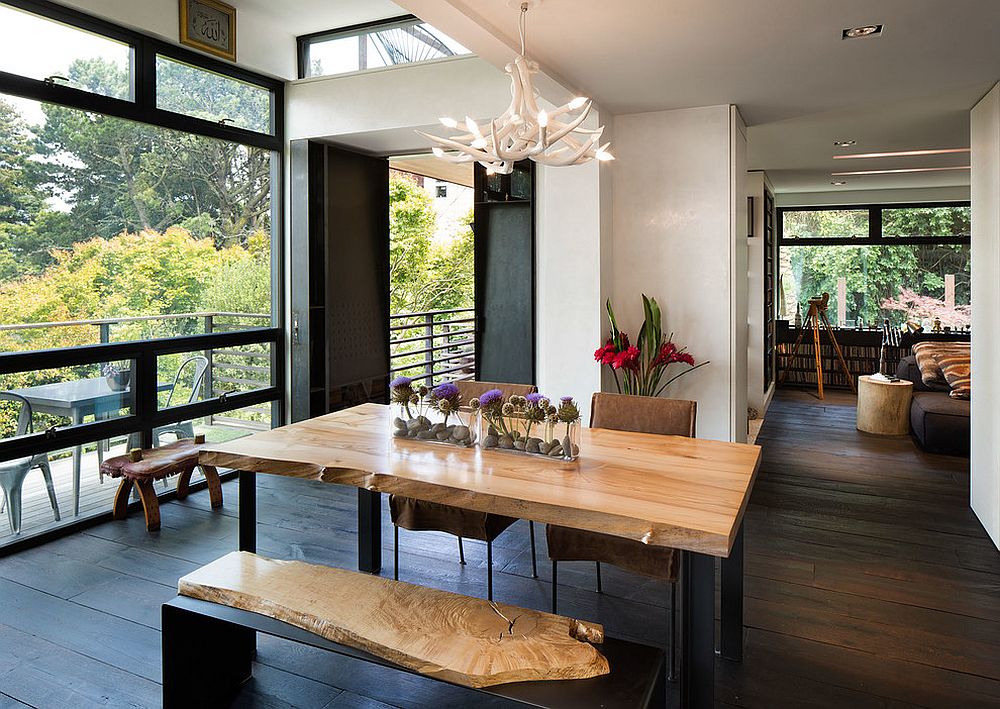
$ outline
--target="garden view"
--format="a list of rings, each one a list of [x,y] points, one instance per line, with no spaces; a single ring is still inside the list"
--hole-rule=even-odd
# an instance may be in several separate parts
[[[893,238],[969,236],[970,232],[970,208],[964,206],[886,208],[882,210],[882,237],[889,242],[877,245],[785,245],[780,250],[781,286],[778,296],[779,318],[794,318],[797,303],[803,306],[809,297],[826,291],[836,298],[838,278],[846,278],[847,322],[840,325],[876,324],[886,317],[899,326],[908,320],[928,324],[938,317],[943,325],[958,328],[970,325],[970,248],[968,244],[925,243],[905,245],[890,243]],[[783,238],[826,238],[837,239],[866,238],[869,233],[869,213],[867,209],[840,209],[834,210],[788,211],[784,213]],[[947,276],[954,276],[954,293],[946,289]],[[836,314],[835,304],[831,309],[831,318]]]

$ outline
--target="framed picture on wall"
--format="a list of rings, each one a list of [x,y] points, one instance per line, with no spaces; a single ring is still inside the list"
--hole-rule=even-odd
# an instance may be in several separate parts
[[[236,61],[236,8],[216,0],[180,0],[180,39],[181,43],[232,61]]]

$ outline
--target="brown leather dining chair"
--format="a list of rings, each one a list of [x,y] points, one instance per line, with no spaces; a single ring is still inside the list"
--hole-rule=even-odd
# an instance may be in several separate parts
[[[549,556],[552,561],[552,613],[556,614],[557,600],[557,561],[595,561],[597,571],[597,591],[601,594],[601,563],[607,563],[632,572],[670,582],[670,596],[668,668],[671,680],[674,673],[675,640],[674,615],[676,603],[676,585],[679,567],[679,553],[674,548],[652,547],[641,542],[596,532],[580,530],[551,524],[545,529]],[[696,402],[652,397],[644,397],[607,393],[594,393],[592,401],[590,427],[654,434],[695,437]]]
[[[458,537],[460,563],[465,565],[463,538],[475,539],[487,543],[487,581],[488,599],[493,600],[492,555],[492,542],[504,531],[516,522],[515,518],[395,495],[390,495],[389,502],[391,517],[394,528],[394,579],[399,579],[399,527],[412,531],[436,531],[449,533]],[[458,388],[463,405],[492,389],[501,389],[506,397],[513,395],[525,396],[536,391],[535,385],[500,383],[464,380],[454,382]],[[533,577],[537,578],[536,552],[533,522],[529,521],[530,542]]]

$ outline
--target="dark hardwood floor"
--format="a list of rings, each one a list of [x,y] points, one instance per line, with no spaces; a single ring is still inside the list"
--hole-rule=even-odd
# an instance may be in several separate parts
[[[721,707],[1000,707],[1000,556],[968,508],[968,460],[922,454],[909,439],[882,439],[856,432],[852,397],[834,393],[821,403],[805,392],[782,392],[770,409],[758,442],[764,446],[764,463],[746,518],[746,645],[743,663],[717,662],[717,699]],[[140,513],[0,560],[0,707],[153,707],[159,705],[159,605],[174,595],[178,576],[236,547],[236,486],[228,483],[224,511],[212,513],[205,492],[163,506],[163,530],[147,536]],[[262,637],[254,680],[237,700],[238,707],[482,707],[477,694]],[[355,490],[259,476],[259,551],[264,554],[356,568]],[[664,643],[668,593],[666,585],[607,569],[603,595],[596,595],[591,564],[561,565],[561,612],[603,622],[610,634],[651,643]],[[474,542],[466,543],[467,566],[458,565],[455,539],[435,534],[401,533],[401,579],[467,594],[485,596],[485,548]],[[530,578],[527,525],[521,522],[495,543],[496,598],[547,610],[549,565],[542,562],[538,581]],[[386,514],[384,574],[391,575],[391,532]],[[540,555],[544,559],[544,534],[539,530]]]

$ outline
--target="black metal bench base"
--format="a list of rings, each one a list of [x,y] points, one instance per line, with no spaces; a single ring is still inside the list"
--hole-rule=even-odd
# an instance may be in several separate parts
[[[345,656],[415,674],[411,671],[365,652],[335,643],[298,627],[255,613],[182,596],[178,597],[162,606],[163,708],[168,709],[226,706],[238,692],[241,685],[251,678],[257,632],[331,651]],[[612,672],[608,675],[590,679],[511,683],[480,689],[470,689],[470,704],[474,702],[474,692],[500,699],[511,706],[559,709],[585,709],[589,707],[609,709],[643,708],[662,709],[666,705],[665,668],[664,652],[659,648],[608,638],[599,648],[609,661]]]

